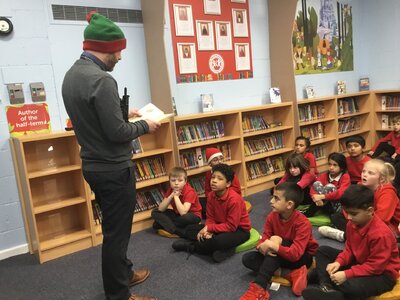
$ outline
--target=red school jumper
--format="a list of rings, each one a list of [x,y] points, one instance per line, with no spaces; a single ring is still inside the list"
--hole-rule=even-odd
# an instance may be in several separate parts
[[[212,173],[211,171],[207,171],[205,177],[205,195],[207,199],[209,193],[212,191],[210,181],[211,181]],[[234,190],[237,194],[241,195],[241,186],[238,178],[235,174],[230,187],[230,188]]]
[[[202,208],[197,194],[193,188],[191,187],[189,183],[186,183],[182,190],[181,194],[179,198],[180,199],[182,204],[187,203],[191,203],[191,206],[189,212],[190,212],[201,218],[201,214]],[[180,215],[178,211],[174,200],[172,199],[171,203],[170,203],[174,211],[177,215]],[[172,188],[170,188],[165,192],[164,197],[168,197],[172,192]]]
[[[351,157],[350,156],[346,157],[347,168],[349,173],[351,182],[357,182],[357,183],[361,181],[361,175],[364,164],[372,158],[364,154],[364,158],[359,161],[357,161]]]

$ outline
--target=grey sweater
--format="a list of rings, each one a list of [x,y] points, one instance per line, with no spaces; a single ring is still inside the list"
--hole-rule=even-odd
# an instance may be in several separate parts
[[[123,118],[120,106],[117,83],[113,77],[91,61],[78,59],[65,75],[62,87],[62,94],[65,107],[73,126],[77,140],[81,147],[80,153],[82,161],[82,169],[88,171],[113,171],[122,169],[133,165],[132,158],[132,145],[131,141],[139,136],[148,132],[149,128],[147,122],[143,121],[132,123],[126,123]]]

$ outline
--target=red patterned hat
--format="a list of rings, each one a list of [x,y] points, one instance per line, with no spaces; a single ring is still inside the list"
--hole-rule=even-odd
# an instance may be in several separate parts
[[[219,149],[215,148],[207,148],[206,151],[206,157],[208,165],[214,158],[215,158],[219,156],[223,156],[222,152]]]

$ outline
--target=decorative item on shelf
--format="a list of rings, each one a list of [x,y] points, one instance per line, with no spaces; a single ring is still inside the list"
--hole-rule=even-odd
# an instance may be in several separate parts
[[[132,141],[133,150],[134,154],[142,153],[143,151],[143,149],[139,138],[137,138],[133,140]]]
[[[270,95],[271,103],[281,103],[281,95],[280,88],[278,87],[272,87],[269,89]]]
[[[363,77],[359,79],[359,91],[368,91],[370,88],[369,78],[367,77]]]
[[[338,81],[337,82],[337,93],[338,95],[345,94],[346,94],[346,85],[345,81],[341,80],[340,80]]]
[[[202,105],[202,111],[205,112],[210,112],[214,111],[214,105],[213,94],[201,94],[200,97],[201,97]]]
[[[71,122],[70,118],[67,118],[66,121],[66,125],[65,129],[66,131],[70,131],[73,130],[72,122]]]
[[[389,115],[385,114],[382,114],[381,119],[381,128],[384,129],[389,129]]]
[[[173,112],[176,117],[178,114],[176,106],[176,103],[174,97],[171,98],[172,104]]]
[[[316,94],[315,87],[310,85],[306,85],[305,89],[306,93],[307,100],[308,99],[315,98],[316,96]]]

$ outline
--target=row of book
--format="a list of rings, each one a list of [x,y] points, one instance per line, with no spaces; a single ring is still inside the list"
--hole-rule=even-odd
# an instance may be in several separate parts
[[[205,176],[198,176],[194,177],[191,177],[188,179],[189,183],[194,190],[195,190],[198,195],[203,195],[205,191]]]
[[[326,148],[324,146],[320,145],[319,146],[315,146],[310,149],[311,153],[313,153],[317,161],[320,160],[325,159],[327,158],[326,153]]]
[[[339,120],[338,125],[338,130],[339,134],[342,134],[347,133],[353,131],[359,130],[361,127],[361,121],[360,117],[351,117],[353,118],[348,118]]]
[[[394,125],[394,119],[396,115],[381,114],[381,128],[384,129],[392,129]]]
[[[253,131],[269,129],[270,128],[270,124],[269,124],[265,121],[261,115],[247,115],[242,117],[242,128],[244,132],[249,132]]]
[[[280,149],[284,147],[283,138],[283,133],[277,133],[258,139],[249,139],[244,141],[244,148],[245,156],[248,156],[257,154],[273,150]]]
[[[303,105],[298,107],[299,116],[300,122],[306,122],[315,120],[325,118],[325,108],[324,104],[311,104],[307,105]]]
[[[185,151],[181,151],[179,155],[180,166],[186,169],[186,170],[201,167],[207,165],[205,153],[205,148],[198,147],[196,148]],[[230,144],[226,143],[223,144],[219,144],[212,146],[219,149],[223,155],[225,161],[231,160],[231,149]]]
[[[344,115],[359,112],[359,108],[356,99],[351,97],[352,98],[347,98],[339,99],[338,102],[338,115]]]
[[[268,156],[268,158],[261,160],[254,161],[246,163],[246,168],[248,179],[248,180],[252,180],[258,178],[269,175],[276,172],[284,171],[284,163],[282,157],[275,157],[269,158]]]
[[[198,142],[211,139],[223,137],[224,135],[224,124],[222,120],[210,120],[210,121],[193,124],[183,125],[178,127],[177,130],[178,144],[186,144]]]
[[[94,224],[96,225],[100,225],[102,222],[102,213],[100,207],[100,206],[97,200],[93,200],[92,203],[92,208],[94,220]]]
[[[157,178],[158,177],[165,176],[167,173],[165,169],[164,157],[162,156],[158,156],[156,157],[152,157],[138,161],[135,162],[134,166],[135,176],[137,181],[141,181],[149,179]]]
[[[160,188],[156,188],[143,192],[137,192],[136,194],[136,198],[137,202],[135,208],[135,212],[139,212],[144,211],[155,208],[156,207],[160,204],[164,197],[162,192]]]
[[[393,96],[389,95],[385,95],[381,97],[381,106],[382,110],[400,110],[400,96],[395,95]]]
[[[322,123],[318,123],[318,124],[310,126],[302,127],[300,131],[301,131],[301,135],[310,139],[310,140],[314,140],[319,139],[326,137],[325,129],[325,125]]]

